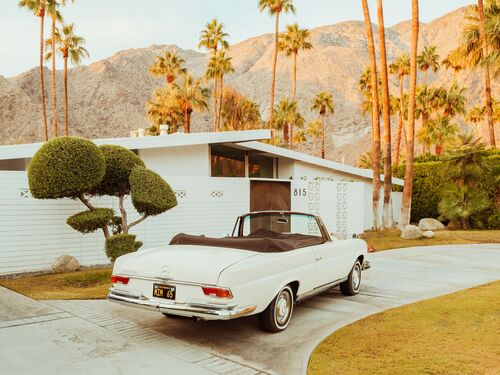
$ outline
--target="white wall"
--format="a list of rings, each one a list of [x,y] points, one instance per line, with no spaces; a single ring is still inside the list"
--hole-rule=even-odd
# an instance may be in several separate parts
[[[139,150],[139,155],[144,161],[147,167],[162,175],[175,176],[193,176],[210,177],[210,160],[209,145],[203,144],[204,145],[184,146],[164,148],[146,149]]]

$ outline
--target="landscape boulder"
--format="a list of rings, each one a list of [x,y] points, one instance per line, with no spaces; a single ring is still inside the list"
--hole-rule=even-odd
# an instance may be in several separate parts
[[[78,261],[75,257],[68,255],[62,255],[57,258],[54,262],[52,266],[53,271],[56,272],[72,272],[77,271],[80,267],[80,265]]]
[[[401,238],[406,239],[418,239],[423,237],[422,231],[417,226],[413,225],[406,225],[403,229],[401,234]]]
[[[433,238],[434,236],[434,232],[430,230],[426,231],[425,231],[422,233],[423,237],[428,238]]]
[[[419,221],[419,229],[422,231],[430,231],[445,230],[446,228],[444,224],[437,220],[432,218],[424,218]]]

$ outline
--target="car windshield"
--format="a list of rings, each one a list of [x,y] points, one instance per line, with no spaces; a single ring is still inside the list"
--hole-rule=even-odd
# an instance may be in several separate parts
[[[297,234],[322,237],[321,229],[315,216],[306,214],[292,213],[264,212],[266,213],[254,213],[244,216],[240,229],[240,235],[245,236],[268,233],[272,232],[282,234]]]

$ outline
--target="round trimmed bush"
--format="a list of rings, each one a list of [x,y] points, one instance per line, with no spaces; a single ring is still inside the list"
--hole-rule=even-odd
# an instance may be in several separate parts
[[[94,189],[101,181],[105,173],[105,160],[103,154],[93,142],[82,138],[74,137],[59,137],[45,143],[34,155],[29,167],[28,176],[30,192],[34,198],[42,199],[75,198]]]
[[[111,261],[113,262],[120,256],[136,251],[140,246],[137,246],[135,240],[136,236],[131,234],[117,234],[107,238],[105,244],[105,248],[106,254]]]
[[[136,166],[145,166],[141,158],[131,151],[123,147],[115,145],[101,145],[99,148],[104,155],[106,167],[106,172],[101,182],[96,188],[94,193],[98,195],[109,195],[116,196],[125,195],[130,193],[130,187],[129,178],[132,171]]]
[[[142,215],[152,216],[160,214],[176,206],[177,202],[174,192],[166,181],[156,173],[144,167],[135,167],[130,176],[130,181],[132,202],[137,211]]]
[[[95,208],[97,209],[80,212],[71,216],[67,220],[67,224],[76,230],[82,233],[89,233],[93,232],[98,229],[102,228],[110,224],[113,218],[114,213],[112,209],[104,208]]]

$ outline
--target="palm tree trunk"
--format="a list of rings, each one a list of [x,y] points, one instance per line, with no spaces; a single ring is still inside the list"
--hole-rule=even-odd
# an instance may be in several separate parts
[[[220,85],[219,89],[220,89],[219,95],[219,99],[217,121],[217,131],[219,131],[220,130],[221,118],[223,95],[223,74],[221,74],[220,77]]]
[[[403,124],[403,106],[404,84],[404,78],[401,74],[400,79],[400,102],[399,115],[398,126],[397,137],[395,155],[395,159],[394,161],[395,165],[399,165],[399,161],[401,146],[401,140]]]
[[[417,56],[419,29],[419,7],[418,0],[412,0],[412,21],[411,44],[410,69],[409,107],[407,130],[406,168],[405,172],[401,216],[401,225],[408,225],[410,221],[413,181],[414,149],[414,138],[416,95]]]
[[[325,159],[325,129],[324,118],[324,114],[321,114],[322,131],[321,138],[322,138],[321,151],[321,158],[324,159]]]
[[[294,148],[294,138],[293,140],[294,134],[294,129],[293,131],[294,124],[290,124],[289,126],[290,130],[289,132],[290,138],[290,149],[293,150]]]
[[[45,88],[44,81],[43,66],[44,44],[44,11],[43,8],[40,12],[40,44],[39,67],[40,90],[42,109],[42,121],[44,137],[44,141],[48,141],[48,132],[46,111]]]
[[[190,114],[188,109],[186,107],[183,111],[184,117],[184,121],[183,126],[185,135],[190,133]]]
[[[494,127],[492,106],[490,74],[489,67],[485,65],[485,95],[487,118],[490,141],[490,145],[492,148],[496,148],[496,144]],[[485,20],[483,0],[478,0],[478,10],[480,18],[480,31],[482,44],[483,56],[484,57],[488,56],[488,44],[487,35],[485,29]]]
[[[391,204],[392,182],[392,162],[391,157],[392,151],[391,130],[390,117],[389,98],[388,75],[386,50],[385,35],[385,31],[382,0],[378,0],[378,6],[377,10],[379,30],[379,38],[380,64],[382,80],[383,119],[384,123],[384,144],[385,148],[384,163],[384,189],[383,208],[382,221],[383,227],[387,228],[392,225],[392,209]]]
[[[297,53],[294,53],[293,56],[293,86],[292,97],[292,101],[294,101],[296,96],[296,91],[297,73]]]
[[[378,95],[378,85],[376,59],[374,41],[371,20],[367,0],[362,0],[363,9],[369,56],[370,60],[371,78],[372,104],[372,117],[373,121],[372,128],[372,158],[373,180],[373,229],[379,229],[378,212],[380,188],[380,123]]]
[[[283,129],[283,135],[284,141],[285,143],[289,143],[289,126],[288,124],[284,124]]]
[[[270,96],[269,122],[269,126],[272,130],[274,122],[274,106],[275,86],[276,70],[278,53],[279,35],[279,16],[280,12],[276,12],[275,23],[275,42],[273,58],[272,77]]]
[[[217,77],[215,74],[213,80],[214,80],[213,99],[213,110],[214,120],[213,131],[216,132],[218,131],[217,126],[217,88],[218,82]]]
[[[302,150],[302,142],[299,142],[298,145],[298,149],[300,153]]]
[[[52,125],[53,129],[54,137],[58,137],[57,113],[56,92],[56,71],[55,62],[56,56],[55,41],[55,37],[56,19],[54,14],[52,17],[52,118]]]
[[[64,135],[67,136],[69,135],[68,116],[68,108],[69,104],[68,99],[68,91],[67,66],[68,58],[66,55],[64,58],[64,108],[65,106],[64,113]]]

